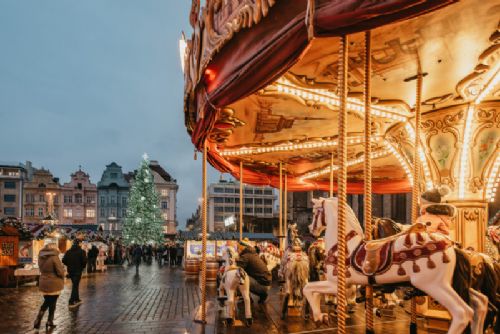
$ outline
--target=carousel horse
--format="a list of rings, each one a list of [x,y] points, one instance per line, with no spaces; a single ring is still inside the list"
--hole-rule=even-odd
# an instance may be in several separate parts
[[[346,285],[355,284],[359,285],[378,284],[410,283],[433,298],[449,311],[452,318],[448,332],[449,334],[462,333],[471,322],[472,334],[481,333],[484,325],[481,321],[485,313],[484,294],[472,288],[470,284],[471,279],[470,264],[464,252],[456,248],[449,239],[438,233],[427,233],[424,224],[414,224],[407,230],[386,238],[366,242],[363,237],[364,233],[352,209],[347,204],[345,233],[346,251]],[[321,312],[320,294],[337,294],[338,258],[338,198],[313,200],[313,221],[309,227],[311,234],[318,236],[326,229],[325,235],[327,254],[326,262],[327,274],[327,281],[311,282],[304,287],[304,293],[312,310],[314,320],[328,322],[328,314]]]
[[[280,268],[280,276],[284,279],[285,283],[284,287],[285,295],[283,299],[282,310],[282,319],[285,319],[288,313],[289,302],[295,306],[302,306],[304,297],[302,292],[304,287],[308,282],[309,274],[309,260],[307,254],[302,251],[302,243],[298,235],[296,224],[289,225],[290,233],[291,246],[285,251]]]
[[[250,281],[246,272],[241,268],[236,265],[236,263],[238,256],[237,252],[233,248],[229,247],[224,251],[223,257],[225,261],[224,273],[219,286],[219,301],[225,305],[225,316],[226,322],[229,326],[234,322],[235,316],[235,311],[237,306],[235,300],[238,291],[239,291],[244,301],[245,311],[245,325],[250,326],[253,322],[251,309],[250,288]]]

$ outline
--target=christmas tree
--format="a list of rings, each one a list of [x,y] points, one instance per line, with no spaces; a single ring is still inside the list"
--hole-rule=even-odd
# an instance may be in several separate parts
[[[162,243],[164,237],[163,222],[161,212],[159,205],[159,196],[155,188],[152,174],[149,168],[149,161],[147,155],[144,154],[140,167],[135,175],[131,190],[129,194],[129,200],[127,212],[124,225],[123,236],[127,244],[134,243],[138,244],[155,243]]]

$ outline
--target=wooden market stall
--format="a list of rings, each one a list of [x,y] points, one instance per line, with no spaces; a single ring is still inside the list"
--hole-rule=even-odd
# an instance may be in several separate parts
[[[458,212],[451,227],[452,238],[464,246],[483,251],[488,213],[488,202],[495,200],[500,172],[500,102],[498,91],[500,75],[499,1],[414,1],[343,1],[323,0],[295,1],[208,1],[200,12],[199,1],[193,1],[190,20],[194,30],[182,54],[185,79],[185,123],[195,148],[203,152],[204,177],[206,181],[206,161],[222,172],[227,172],[249,184],[271,186],[289,191],[322,190],[338,193],[342,200],[347,193],[360,194],[413,192],[412,220],[417,217],[419,193],[445,184],[452,189],[447,201],[456,206]]]

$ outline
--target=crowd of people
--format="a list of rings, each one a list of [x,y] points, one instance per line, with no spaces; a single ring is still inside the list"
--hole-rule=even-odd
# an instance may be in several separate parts
[[[38,330],[45,314],[48,309],[48,319],[46,323],[46,330],[55,327],[54,320],[55,311],[58,298],[64,288],[64,281],[66,277],[72,281],[72,287],[68,305],[70,309],[82,304],[79,294],[79,285],[83,272],[92,273],[96,271],[99,257],[105,258],[104,264],[134,265],[136,269],[136,274],[139,274],[139,267],[141,263],[151,264],[155,259],[159,265],[168,265],[173,267],[182,266],[184,254],[184,244],[179,242],[169,242],[163,245],[156,246],[152,245],[132,245],[126,246],[119,240],[111,240],[105,245],[101,240],[99,243],[106,246],[99,249],[96,245],[97,241],[89,242],[84,244],[80,238],[75,238],[71,247],[65,252],[61,262],[59,247],[54,241],[45,245],[40,252],[38,262],[40,272],[39,289],[44,299],[34,322],[34,329]]]

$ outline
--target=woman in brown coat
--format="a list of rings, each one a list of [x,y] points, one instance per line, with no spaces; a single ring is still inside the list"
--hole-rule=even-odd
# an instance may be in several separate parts
[[[57,245],[54,243],[49,243],[40,251],[38,261],[40,272],[39,285],[39,289],[42,293],[44,298],[44,303],[42,304],[34,324],[34,328],[39,329],[41,321],[46,310],[49,310],[48,320],[46,324],[46,328],[55,327],[54,323],[53,323],[57,300],[64,287],[64,278],[65,272],[64,267],[59,258],[59,251]]]

